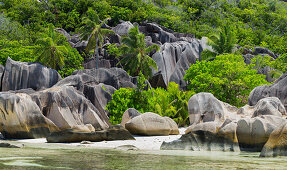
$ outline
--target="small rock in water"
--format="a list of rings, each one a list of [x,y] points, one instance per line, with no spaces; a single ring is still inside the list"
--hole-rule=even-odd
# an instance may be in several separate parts
[[[0,147],[9,148],[20,148],[24,147],[24,144],[17,145],[13,145],[9,143],[0,143]]]
[[[93,142],[89,141],[83,141],[79,144],[93,144]]]
[[[138,150],[140,149],[133,145],[122,145],[117,147],[114,149],[121,150],[128,151],[131,150],[135,150],[133,151]]]

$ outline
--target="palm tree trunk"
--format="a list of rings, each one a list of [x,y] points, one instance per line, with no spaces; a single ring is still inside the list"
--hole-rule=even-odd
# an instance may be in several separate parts
[[[98,37],[96,40],[97,45],[96,43],[96,47],[95,50],[96,58],[96,69],[98,69],[99,58],[98,47]]]

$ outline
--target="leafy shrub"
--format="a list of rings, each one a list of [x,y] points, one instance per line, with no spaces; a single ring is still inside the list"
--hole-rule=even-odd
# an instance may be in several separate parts
[[[122,118],[123,113],[129,108],[134,108],[143,113],[146,112],[153,112],[158,114],[162,116],[166,116],[172,118],[176,122],[177,122],[179,126],[183,126],[188,124],[188,101],[191,96],[196,93],[189,91],[185,92],[179,90],[179,86],[173,82],[169,83],[167,90],[160,88],[153,89],[147,90],[142,90],[145,88],[143,75],[138,78],[138,86],[136,89],[122,88],[116,91],[112,97],[112,100],[108,103],[107,108],[109,115],[111,123],[116,124],[120,123]]]
[[[213,94],[220,100],[237,106],[241,106],[245,104],[248,96],[252,89],[260,85],[264,84],[268,84],[265,79],[265,75],[257,74],[257,70],[253,69],[254,65],[245,65],[243,56],[230,54],[231,55],[222,55],[218,56],[212,61],[204,61],[198,62],[190,67],[186,72],[184,79],[188,82],[188,89],[193,90],[198,93],[201,92],[209,92]]]

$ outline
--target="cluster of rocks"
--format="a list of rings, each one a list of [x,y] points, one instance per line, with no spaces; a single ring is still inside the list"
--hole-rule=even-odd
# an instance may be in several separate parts
[[[47,137],[49,142],[59,141],[64,142],[75,141],[76,137],[66,138],[70,135],[74,136],[81,135],[81,140],[85,140],[95,139],[92,141],[104,140],[127,139],[134,139],[126,129],[118,127],[114,127],[110,125],[108,116],[105,108],[108,102],[112,99],[111,95],[121,87],[135,87],[136,80],[130,76],[123,70],[118,68],[104,69],[106,68],[96,69],[89,69],[77,71],[70,76],[64,79],[54,70],[36,63],[15,62],[8,57],[6,67],[1,66],[1,76],[0,108],[0,131],[6,139],[12,138],[15,139]],[[66,135],[62,134],[67,131]],[[58,135],[59,139],[56,139]]]
[[[186,83],[183,79],[185,72],[190,66],[196,62],[196,60],[200,60],[200,55],[203,50],[207,48],[212,50],[210,46],[207,45],[207,38],[205,37],[200,40],[195,38],[192,34],[187,34],[174,32],[166,28],[155,23],[145,23],[139,26],[139,30],[146,35],[145,41],[148,46],[154,44],[160,45],[160,50],[157,52],[153,52],[149,54],[154,59],[158,66],[157,71],[153,69],[153,75],[150,81],[152,87],[161,87],[166,88],[169,82],[175,82],[180,85],[181,90],[186,88]],[[130,28],[134,27],[134,24],[128,21],[123,21],[115,27],[110,27],[106,25],[104,27],[113,30],[115,34],[110,36],[106,41],[103,47],[105,47],[111,43],[120,44],[120,40],[122,36],[127,36]],[[118,66],[118,59],[108,54],[105,48],[101,48],[99,52],[100,56],[99,64],[99,68],[109,68]],[[58,29],[56,30],[66,36],[72,47],[77,48],[78,51],[82,52],[85,48],[88,42],[80,39],[78,34],[71,36],[63,29]],[[95,68],[97,62],[93,59],[87,59],[83,65],[84,68],[89,69]]]
[[[238,109],[237,108],[219,100],[209,93],[200,93],[191,97],[188,103],[190,123],[191,125],[186,129],[185,133],[180,139],[170,142],[163,142],[161,149],[172,149],[193,150],[198,151],[202,150],[215,151],[261,151],[261,156],[287,155],[285,136],[286,124],[287,124],[285,107],[279,99],[275,96],[262,98],[256,104],[251,106],[247,105]]]

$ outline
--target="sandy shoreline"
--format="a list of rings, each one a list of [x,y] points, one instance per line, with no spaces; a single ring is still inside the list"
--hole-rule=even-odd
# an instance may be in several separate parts
[[[70,146],[83,146],[96,148],[103,149],[113,149],[120,146],[125,145],[132,145],[136,147],[141,150],[160,150],[160,147],[163,141],[169,142],[174,140],[179,139],[184,132],[186,128],[180,128],[180,135],[159,136],[134,136],[136,140],[124,140],[110,141],[92,142],[91,144],[71,143],[54,143],[56,144]],[[37,139],[26,139],[16,140],[17,142],[25,144],[25,143],[34,144],[42,144],[47,143],[46,138],[41,138]]]

